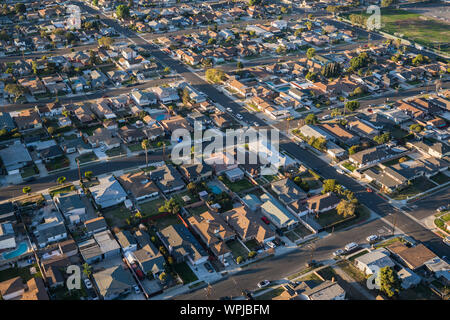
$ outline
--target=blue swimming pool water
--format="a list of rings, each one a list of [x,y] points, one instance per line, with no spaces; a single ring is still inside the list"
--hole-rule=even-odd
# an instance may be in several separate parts
[[[28,250],[28,246],[26,242],[21,242],[16,250],[4,253],[2,255],[5,260],[14,258],[19,256],[27,252]]]
[[[288,86],[284,87],[281,87],[277,89],[277,90],[281,92],[285,92],[289,90],[291,88]]]
[[[214,185],[210,187],[212,192],[215,194],[219,194],[222,193],[222,190],[218,187],[215,185]]]

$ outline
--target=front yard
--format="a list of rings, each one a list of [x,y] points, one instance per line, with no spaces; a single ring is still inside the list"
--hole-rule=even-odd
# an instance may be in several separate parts
[[[91,152],[81,155],[78,157],[77,158],[81,164],[97,160],[98,158],[94,152]]]
[[[419,177],[415,179],[410,184],[403,189],[401,190],[395,191],[388,196],[391,198],[397,200],[404,200],[414,196],[421,193],[425,192],[430,189],[436,187],[436,184],[431,181],[425,177]]]
[[[56,158],[45,163],[45,168],[46,166],[47,171],[53,171],[58,170],[64,168],[66,168],[70,166],[70,161],[66,156],[62,156],[57,158]]]
[[[235,259],[240,256],[245,260],[247,258],[248,254],[248,252],[245,247],[243,247],[241,243],[237,240],[232,240],[227,242],[226,243],[227,247],[232,251],[232,254]]]
[[[119,156],[127,153],[125,151],[124,152],[121,146],[108,150],[104,153],[109,157]]]

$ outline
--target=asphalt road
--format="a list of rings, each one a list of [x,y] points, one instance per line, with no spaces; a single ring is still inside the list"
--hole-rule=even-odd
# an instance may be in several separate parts
[[[412,202],[408,206],[409,208],[408,213],[420,220],[421,220],[437,213],[435,210],[441,206],[450,204],[450,192],[448,187],[428,197]]]

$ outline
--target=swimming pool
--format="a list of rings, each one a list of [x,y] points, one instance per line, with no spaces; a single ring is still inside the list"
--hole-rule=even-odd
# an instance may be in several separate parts
[[[221,194],[222,192],[222,191],[218,186],[214,185],[213,185],[211,187],[210,185],[211,191],[215,194]]]
[[[28,250],[28,244],[25,242],[21,242],[17,248],[16,250],[4,253],[3,254],[3,259],[7,260],[10,259],[17,257],[27,252]]]

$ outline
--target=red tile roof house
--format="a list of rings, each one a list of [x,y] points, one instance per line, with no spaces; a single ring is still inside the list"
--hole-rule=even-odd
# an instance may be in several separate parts
[[[247,98],[248,97],[252,96],[251,88],[247,87],[246,85],[239,81],[235,79],[232,79],[232,80],[228,82],[228,86],[232,89],[237,91],[238,93]]]

